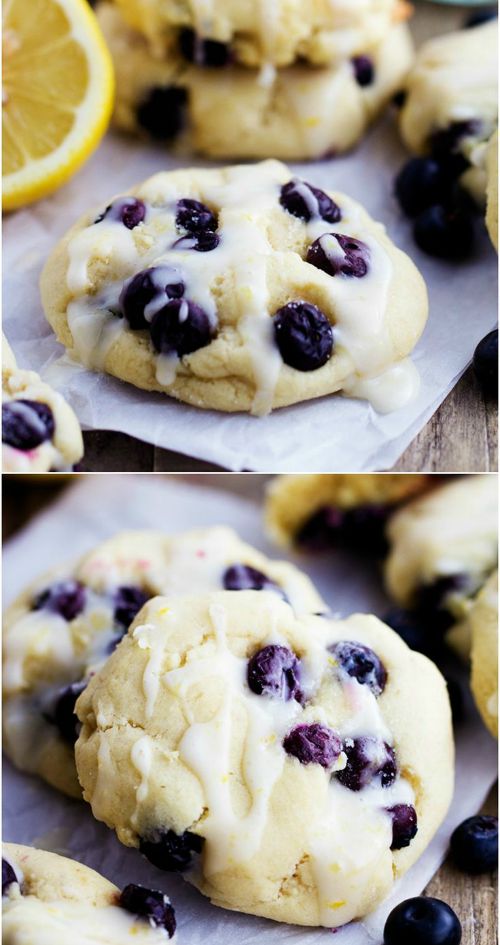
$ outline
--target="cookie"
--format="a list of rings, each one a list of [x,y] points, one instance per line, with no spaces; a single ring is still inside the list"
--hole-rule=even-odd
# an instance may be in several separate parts
[[[487,196],[486,219],[487,228],[491,239],[496,249],[498,249],[498,132],[495,132],[488,144],[486,152],[486,162],[487,184],[486,192]]]
[[[4,619],[4,707],[3,718],[5,751],[17,767],[40,776],[60,790],[75,797],[82,796],[75,771],[73,746],[77,736],[77,722],[74,712],[75,702],[90,676],[104,663],[146,600],[160,593],[172,595],[216,589],[269,588],[286,597],[298,612],[324,612],[326,607],[307,577],[287,562],[272,561],[241,541],[231,529],[217,527],[173,536],[150,531],[121,533],[95,548],[75,564],[70,563],[38,579],[9,608]]]
[[[22,370],[17,367],[14,355],[7,341],[3,337],[2,348],[2,467],[4,472],[32,472],[61,471],[69,469],[83,457],[83,439],[77,418],[62,396],[41,380],[38,374],[32,371]]]
[[[471,635],[471,687],[479,710],[486,725],[493,736],[498,739],[498,572],[494,572],[491,576],[475,600],[470,611],[469,620]]]
[[[432,486],[433,478],[419,474],[306,474],[274,477],[267,491],[265,512],[266,526],[271,538],[284,547],[296,546],[316,550],[339,547],[377,550],[384,543],[384,532],[389,517],[401,503]]]
[[[456,646],[463,651],[467,644],[459,639],[473,600],[497,565],[498,545],[497,477],[493,475],[460,476],[424,496],[411,501],[391,518],[387,529],[390,551],[385,564],[385,579],[388,592],[399,605],[420,613],[428,625],[436,631],[458,633]]]
[[[209,3],[190,2],[180,4],[173,0],[116,0],[125,21],[147,38],[152,49],[160,56],[174,49],[188,62],[220,68],[236,62],[252,68],[289,66],[298,60],[317,66],[327,65],[364,52],[382,39],[392,24],[408,17],[410,7],[394,0],[364,0],[360,3],[348,4],[341,0],[311,0],[305,5],[299,0],[258,0],[254,3],[237,0],[214,0]]]
[[[49,852],[15,844],[4,844],[2,864],[2,942],[6,945],[27,945],[31,943],[57,945],[84,942],[88,945],[159,945],[175,940],[175,914],[168,898],[163,892],[132,884],[127,885],[122,891],[95,871],[75,861]]]
[[[272,409],[340,391],[348,395],[369,398],[379,410],[397,409],[414,394],[417,383],[415,367],[407,358],[421,334],[427,318],[426,286],[412,261],[392,244],[382,225],[373,221],[361,206],[342,194],[329,194],[293,176],[288,168],[275,160],[254,165],[212,169],[179,170],[157,174],[125,196],[118,197],[83,217],[55,248],[42,273],[41,288],[46,317],[73,358],[92,369],[106,372],[145,390],[159,391],[198,407],[263,415]]]
[[[495,132],[498,123],[497,60],[498,26],[496,19],[478,26],[430,39],[418,50],[416,60],[403,87],[405,99],[400,112],[399,125],[404,142],[412,152],[419,154],[433,154],[437,159],[447,161],[447,175],[460,175],[461,182],[476,198],[484,201],[485,175],[475,151]]]
[[[433,663],[411,650],[376,618],[360,614],[343,621],[295,614],[289,605],[275,594],[246,591],[236,595],[223,591],[185,598],[157,598],[147,603],[114,653],[79,698],[76,708],[82,727],[75,751],[80,780],[95,817],[114,829],[124,845],[138,847],[159,869],[178,870],[216,905],[299,925],[338,927],[371,911],[391,890],[395,881],[416,861],[430,841],[449,806],[453,782],[453,750],[449,706],[444,681]]]
[[[310,160],[342,152],[354,146],[400,85],[413,62],[413,48],[407,24],[398,24],[388,30],[379,44],[353,60],[347,59],[333,67],[317,69],[302,65],[282,69],[259,72],[234,65],[221,70],[186,64],[175,48],[161,58],[154,56],[143,37],[125,26],[117,10],[105,3],[97,13],[113,59],[117,80],[117,95],[113,122],[119,129],[163,142],[170,147],[174,142],[183,153],[195,151],[211,158],[229,160],[277,157],[284,160]]]

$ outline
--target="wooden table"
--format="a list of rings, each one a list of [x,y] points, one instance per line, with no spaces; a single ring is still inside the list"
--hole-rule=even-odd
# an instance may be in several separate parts
[[[490,873],[475,878],[459,872],[446,861],[426,889],[426,894],[446,901],[455,910],[463,925],[462,945],[497,945],[497,899],[496,876]],[[66,487],[68,479],[54,476],[38,483],[9,476],[3,476],[4,501],[3,510],[4,540],[21,527],[38,511],[54,499],[58,492]],[[268,477],[246,475],[222,474],[210,477],[200,476],[192,477],[201,485],[207,484],[208,478],[210,487],[224,489],[238,494],[257,498],[261,496],[264,482]],[[497,791],[495,787],[491,792],[482,812],[497,814]]]

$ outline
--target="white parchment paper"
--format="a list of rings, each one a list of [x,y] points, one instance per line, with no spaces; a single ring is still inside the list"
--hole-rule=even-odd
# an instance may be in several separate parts
[[[186,484],[160,476],[107,476],[84,478],[66,492],[61,500],[10,541],[4,549],[4,597],[6,606],[27,583],[45,569],[83,553],[100,540],[124,528],[161,528],[169,532],[218,524],[234,526],[245,540],[276,557],[276,550],[265,541],[262,529],[262,510],[256,503],[215,490]],[[37,779],[22,775],[6,762],[4,772],[4,839],[35,845],[69,855],[101,872],[121,887],[129,882],[139,882],[168,892],[177,911],[180,945],[279,945],[290,943],[317,945],[331,941],[331,931],[288,926],[215,908],[179,877],[156,870],[135,851],[122,847],[112,832],[93,820],[89,806],[63,797]],[[397,886],[393,896],[367,922],[352,924],[336,932],[338,945],[380,945],[385,917],[398,901],[420,893],[444,858],[452,829],[464,818],[477,812],[496,777],[497,748],[470,702],[466,721],[457,732],[456,794],[448,817],[422,858]],[[354,611],[384,612],[386,604],[376,575],[341,557],[313,562],[307,559],[296,562],[307,570],[333,611],[345,616]]]
[[[419,251],[412,240],[410,223],[403,218],[392,194],[395,173],[407,157],[400,142],[392,115],[385,118],[353,153],[328,161],[293,166],[294,172],[320,187],[343,191],[360,201],[376,219],[384,222],[396,244],[412,256],[427,282],[430,296],[430,320],[413,357],[421,376],[420,394],[410,406],[389,415],[379,415],[365,402],[334,396],[280,410],[265,418],[202,411],[176,402],[163,395],[143,392],[110,377],[86,371],[66,360],[53,366],[63,353],[43,315],[38,292],[39,275],[50,249],[84,211],[105,206],[111,197],[160,170],[208,162],[175,158],[158,149],[109,133],[100,148],[75,179],[50,198],[11,216],[4,224],[4,328],[21,366],[35,369],[62,391],[74,408],[84,428],[122,431],[154,445],[218,464],[231,470],[280,471],[367,471],[390,468],[448,394],[469,363],[476,344],[496,323],[496,257],[485,230],[481,234],[473,260],[457,264],[434,260]],[[461,23],[466,13],[421,4],[412,27],[419,40],[429,34],[445,32]]]

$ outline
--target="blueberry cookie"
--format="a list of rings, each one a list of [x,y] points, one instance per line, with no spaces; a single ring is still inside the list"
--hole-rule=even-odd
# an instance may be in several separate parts
[[[416,612],[430,629],[443,633],[449,632],[456,637],[452,643],[463,652],[467,650],[467,641],[462,632],[473,600],[496,566],[498,553],[497,500],[498,481],[495,475],[477,475],[457,478],[426,495],[409,503],[391,518],[387,531],[390,549],[385,565],[386,588],[397,604]]]
[[[187,598],[157,598],[147,603],[106,665],[91,681],[75,706],[82,726],[75,753],[80,780],[95,817],[115,829],[122,843],[137,848],[159,869],[180,871],[216,905],[299,925],[338,927],[371,911],[391,890],[394,882],[418,859],[440,824],[450,803],[453,781],[453,752],[449,706],[444,681],[433,664],[414,652],[373,616],[357,615],[343,621],[296,614],[277,594],[246,591],[236,595],[221,591]]]
[[[472,664],[471,681],[472,691],[482,717],[491,734],[498,739],[498,572],[494,572],[491,576],[473,603],[469,616],[471,636],[471,660]]]
[[[4,472],[44,472],[52,470],[58,471],[70,469],[83,457],[83,442],[79,424],[72,410],[59,393],[43,382],[35,372],[19,369],[7,341],[3,337],[2,346],[2,467]]]
[[[495,132],[488,144],[486,152],[486,171],[487,179],[486,194],[487,198],[486,215],[486,224],[491,239],[496,249],[498,249],[498,132]]]
[[[413,396],[419,379],[408,357],[420,336],[428,315],[425,283],[411,260],[391,243],[382,225],[373,221],[359,204],[342,194],[329,194],[293,176],[285,165],[270,160],[257,165],[210,169],[179,170],[157,174],[127,195],[118,197],[81,219],[54,250],[42,274],[41,289],[46,316],[71,356],[93,370],[104,371],[146,390],[160,391],[196,406],[224,411],[250,411],[258,416],[278,407],[337,392],[367,398],[380,410],[396,409]]]
[[[309,0],[306,5],[300,0],[260,0],[252,3],[240,0],[192,0],[180,3],[175,0],[117,0],[117,4],[125,20],[134,28],[148,38],[151,47],[160,55],[174,48],[186,62],[221,68],[236,61],[252,68],[271,66],[284,67],[298,60],[317,66],[326,65],[364,51],[379,42],[393,23],[406,18],[409,12],[408,5],[392,0],[363,0],[354,4],[339,0]]]
[[[404,102],[400,112],[400,130],[404,141],[411,151],[417,154],[431,154],[444,169],[446,179],[457,176],[478,201],[484,202],[486,180],[480,154],[483,145],[496,130],[498,119],[497,72],[498,66],[497,53],[498,27],[495,19],[478,26],[431,39],[424,44],[417,53],[416,62],[404,86]]]
[[[347,150],[357,142],[400,85],[413,61],[413,46],[406,24],[397,24],[390,28],[379,43],[365,55],[346,60],[330,68],[315,69],[302,65],[261,73],[235,65],[219,69],[187,64],[175,48],[161,58],[154,55],[143,37],[126,26],[115,8],[104,3],[97,13],[113,59],[117,78],[117,94],[114,118],[117,128],[178,146],[184,152],[193,150],[212,158],[229,160],[272,157],[287,160],[305,160],[320,158]]]
[[[162,892],[131,883],[121,891],[97,872],[77,862],[53,853],[15,844],[4,844],[2,864],[2,945],[84,945],[161,945],[175,940],[176,919],[174,911],[167,896]]]
[[[4,700],[4,749],[17,767],[39,775],[58,789],[78,798],[81,794],[75,771],[73,746],[77,736],[77,721],[74,710],[76,699],[93,673],[104,663],[144,603],[157,594],[175,595],[224,588],[233,591],[250,588],[271,590],[290,601],[297,612],[324,612],[326,608],[308,578],[286,562],[272,561],[241,541],[232,530],[218,527],[172,536],[151,532],[129,532],[120,534],[97,547],[76,564],[71,563],[39,579],[18,598],[5,614],[3,642]]]
[[[402,503],[433,486],[433,477],[417,474],[313,474],[309,475],[284,475],[275,478],[268,488],[265,513],[266,525],[270,535],[279,545],[287,547],[291,545],[309,550],[344,549],[380,556],[387,548],[385,531],[389,518]]]

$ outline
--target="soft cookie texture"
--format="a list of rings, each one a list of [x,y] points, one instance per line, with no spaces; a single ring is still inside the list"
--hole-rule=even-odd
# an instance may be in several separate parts
[[[353,147],[402,83],[413,61],[413,47],[408,27],[403,23],[393,25],[385,31],[382,39],[363,56],[344,59],[333,66],[318,69],[301,64],[276,71],[271,67],[260,72],[235,65],[215,69],[185,62],[176,45],[161,57],[154,54],[144,37],[125,25],[116,9],[104,3],[98,10],[99,20],[111,52],[117,77],[117,93],[114,122],[121,129],[176,145],[183,151],[195,151],[212,158],[229,160],[273,157],[285,160],[310,160],[341,152]]]
[[[297,612],[324,612],[327,608],[307,577],[289,563],[270,560],[240,540],[232,530],[221,526],[173,536],[151,531],[122,533],[95,548],[81,560],[42,576],[15,601],[5,614],[3,640],[4,705],[3,720],[5,752],[19,768],[39,775],[61,791],[76,797],[81,796],[74,763],[74,745],[77,735],[77,721],[74,711],[75,702],[91,675],[105,662],[146,600],[159,594],[172,596],[226,588],[237,591],[243,588],[270,588],[287,599]]]
[[[62,396],[41,380],[36,372],[18,369],[12,350],[4,336],[2,343],[2,467],[4,472],[46,472],[52,470],[59,471],[69,469],[83,457],[83,439],[77,418]]]
[[[498,739],[498,571],[491,576],[475,600],[469,615],[469,621],[471,636],[471,660],[472,664],[471,679],[472,691],[482,717],[491,734]]]
[[[199,407],[264,414],[275,408],[339,391],[370,399],[376,408],[383,411],[399,408],[414,395],[418,379],[409,355],[423,330],[427,315],[426,286],[412,261],[392,244],[382,225],[373,221],[359,204],[342,194],[328,194],[296,178],[284,164],[270,160],[257,165],[210,169],[179,170],[158,174],[127,194],[85,215],[54,250],[42,274],[41,289],[46,316],[60,339],[74,358],[92,369],[106,372],[146,390],[160,391]]]
[[[360,509],[373,510],[379,515],[381,527],[385,527],[386,518],[403,502],[431,487],[433,478],[420,474],[309,474],[276,476],[270,484],[267,492],[265,512],[266,526],[271,537],[281,546],[288,547],[300,542],[302,532],[314,518],[321,516],[326,520],[330,512],[332,533],[337,522],[334,513],[338,512],[338,527],[344,529],[350,525],[342,520],[342,513],[354,512],[357,517]]]
[[[391,0],[363,0],[354,4],[339,0],[309,0],[306,5],[300,0],[260,0],[250,3],[239,0],[213,0],[209,4],[195,0],[180,3],[175,0],[117,0],[117,5],[128,23],[147,37],[153,49],[161,54],[175,46],[187,61],[222,67],[234,60],[252,68],[272,65],[280,67],[289,65],[298,59],[317,65],[325,65],[348,56],[364,52],[382,39],[391,24],[407,17],[409,9],[405,4]]]
[[[82,727],[75,751],[80,780],[95,817],[115,829],[123,844],[138,847],[159,868],[187,871],[186,877],[217,905],[300,925],[338,927],[371,911],[426,848],[448,808],[453,788],[453,749],[449,706],[444,681],[435,666],[409,648],[375,617],[358,615],[342,621],[304,615],[300,617],[276,593],[248,591],[233,595],[223,591],[181,599],[157,598],[147,603],[104,668],[94,676],[76,705]]]
[[[484,201],[486,184],[483,156],[484,145],[496,129],[498,121],[497,62],[498,25],[496,19],[479,26],[430,39],[418,50],[416,61],[404,85],[405,98],[399,121],[402,137],[409,149],[418,154],[432,153],[439,158],[461,158],[464,165],[461,181],[478,201]]]
[[[77,862],[50,852],[15,844],[4,844],[2,867],[2,945],[110,945],[157,945],[175,941],[175,915],[168,898],[164,893],[131,884],[122,891],[95,871]]]

